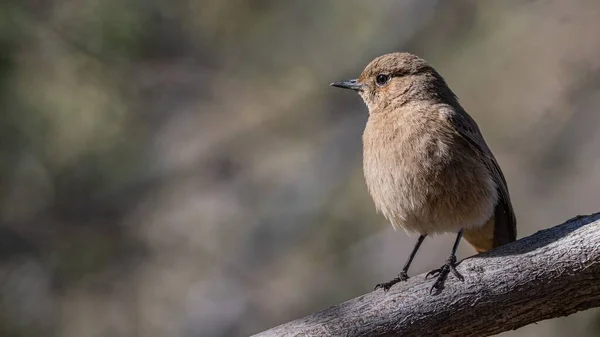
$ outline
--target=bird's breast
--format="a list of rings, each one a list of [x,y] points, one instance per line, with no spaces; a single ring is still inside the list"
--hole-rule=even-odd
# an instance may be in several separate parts
[[[483,225],[492,215],[497,196],[495,185],[486,167],[449,126],[435,120],[409,121],[382,120],[370,117],[363,135],[363,169],[367,186],[377,208],[395,227],[402,227],[408,231],[424,234],[454,231],[464,228]]]

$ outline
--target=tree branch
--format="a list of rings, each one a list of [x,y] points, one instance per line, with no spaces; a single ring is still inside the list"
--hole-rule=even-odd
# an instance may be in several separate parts
[[[466,278],[463,283],[450,275],[441,293],[430,295],[429,291],[433,280],[425,280],[423,274],[396,285],[388,293],[378,290],[258,334],[254,337],[289,336],[405,336],[487,336],[514,329],[546,319],[569,315],[578,311],[600,306],[600,212],[587,216],[578,216],[561,225],[542,231],[487,253],[480,254],[463,260],[456,269]]]

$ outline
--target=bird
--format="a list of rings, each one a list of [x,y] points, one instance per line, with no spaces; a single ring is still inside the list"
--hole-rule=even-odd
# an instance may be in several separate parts
[[[450,272],[461,281],[465,279],[456,269],[456,252],[462,237],[478,252],[485,252],[516,240],[517,223],[505,177],[474,119],[467,113],[442,76],[425,60],[411,53],[395,52],[380,56],[371,61],[356,79],[333,82],[331,86],[357,91],[367,107],[369,115],[362,135],[364,180],[377,210],[387,219],[395,229],[402,228],[409,234],[418,234],[417,240],[400,273],[390,281],[378,284],[375,289],[382,288],[386,292],[395,284],[407,280],[410,266],[424,239],[432,234],[457,233],[450,255],[442,266],[429,272],[426,278],[438,276],[430,289],[431,293],[441,291]]]

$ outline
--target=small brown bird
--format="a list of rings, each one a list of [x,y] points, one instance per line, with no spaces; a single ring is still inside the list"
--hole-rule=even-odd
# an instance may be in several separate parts
[[[418,233],[419,237],[400,274],[390,281],[376,285],[386,291],[395,284],[408,279],[407,272],[414,257],[425,237],[430,234],[452,232],[458,233],[449,258],[443,266],[426,274],[438,277],[430,291],[441,290],[449,272],[464,280],[455,268],[458,244],[463,236],[478,252],[484,252],[516,240],[516,222],[506,182],[500,167],[486,143],[476,123],[463,108],[440,74],[423,59],[408,53],[392,53],[378,57],[368,64],[358,79],[334,82],[332,86],[354,90],[358,92],[368,107],[369,117],[363,135],[363,167],[366,184],[377,208],[391,223],[394,228],[403,227],[407,232]]]

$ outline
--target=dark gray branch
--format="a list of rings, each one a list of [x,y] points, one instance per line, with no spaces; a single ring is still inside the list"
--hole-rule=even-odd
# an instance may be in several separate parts
[[[387,294],[380,290],[370,293],[255,335],[256,337],[287,336],[405,336],[487,336],[518,328],[541,320],[563,316],[600,305],[600,212],[592,215],[576,217],[561,225],[544,230],[488,253],[480,254],[463,260],[456,269],[465,277],[464,283],[451,276],[447,280],[445,289],[439,294],[429,295],[432,280],[424,280],[424,275],[413,277],[407,282],[395,285]]]

